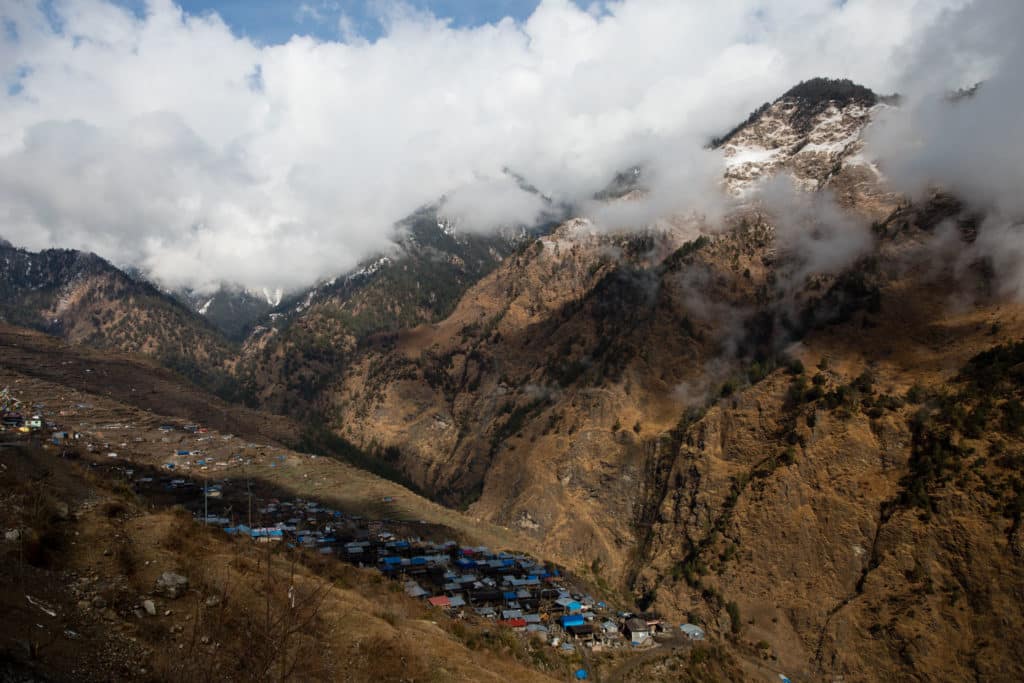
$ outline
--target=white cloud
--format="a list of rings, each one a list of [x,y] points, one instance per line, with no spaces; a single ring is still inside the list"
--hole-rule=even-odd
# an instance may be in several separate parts
[[[985,215],[977,240],[967,253],[992,260],[1003,293],[1024,297],[1024,142],[1024,49],[1018,34],[1024,23],[1024,4],[1016,0],[977,0],[957,12],[948,12],[919,37],[899,77],[905,97],[903,104],[868,129],[869,153],[879,159],[884,172],[897,189],[919,198],[936,187],[951,191],[967,203],[971,211]],[[974,95],[950,102],[949,93],[983,82]]]
[[[961,6],[964,0],[849,0],[841,5],[827,0],[726,0],[710,3],[640,0],[603,3],[601,12],[585,11],[567,0],[545,0],[528,19],[465,29],[390,2],[382,4],[383,37],[373,42],[355,39],[349,27],[342,43],[295,36],[286,45],[258,46],[233,34],[216,15],[190,16],[166,0],[151,0],[142,19],[103,0],[56,0],[56,28],[36,0],[7,0],[0,5],[0,78],[14,94],[0,95],[0,233],[19,245],[89,248],[119,263],[141,264],[166,284],[205,287],[225,278],[245,285],[295,288],[337,273],[389,244],[393,222],[448,193],[467,230],[525,218],[536,208],[497,179],[509,167],[557,201],[579,201],[603,187],[616,171],[644,161],[664,178],[648,205],[659,211],[678,210],[702,199],[712,165],[702,161],[700,145],[800,79],[819,75],[848,76],[884,92],[897,87],[900,64],[943,8]]]
[[[869,227],[863,219],[840,208],[830,191],[811,193],[800,190],[794,178],[777,174],[759,184],[757,196],[771,217],[776,230],[776,242],[779,250],[791,263],[792,271],[778,284],[788,296],[804,287],[806,277],[812,274],[841,272],[870,250],[873,240]]]
[[[463,185],[445,196],[441,209],[442,215],[471,230],[478,231],[491,231],[504,227],[523,225],[533,225],[547,207],[545,201],[538,194],[526,191],[509,175],[494,179],[482,179]]]

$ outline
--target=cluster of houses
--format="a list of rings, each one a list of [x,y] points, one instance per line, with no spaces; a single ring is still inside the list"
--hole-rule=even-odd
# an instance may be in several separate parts
[[[5,387],[0,390],[0,431],[13,431],[22,433],[37,432],[45,427],[53,425],[44,421],[42,414],[43,404],[35,404],[31,406],[32,412],[27,413],[23,412],[24,404],[10,392],[9,388]]]
[[[44,422],[42,416],[38,414],[34,414],[26,416],[17,411],[8,411],[4,410],[0,416],[0,430],[5,431],[16,431],[24,433],[39,431],[44,428]]]
[[[254,512],[261,524],[232,524],[228,517],[207,515],[206,521],[233,535],[245,535],[260,543],[288,543],[364,567],[374,567],[385,576],[403,582],[405,593],[455,618],[491,622],[544,640],[568,652],[582,646],[596,649],[629,646],[642,646],[653,642],[653,636],[664,628],[662,620],[655,614],[639,615],[613,611],[607,604],[580,590],[562,570],[520,553],[495,552],[483,547],[465,547],[453,541],[432,541],[414,537],[401,538],[385,528],[385,523],[342,513],[311,500],[259,500]]]

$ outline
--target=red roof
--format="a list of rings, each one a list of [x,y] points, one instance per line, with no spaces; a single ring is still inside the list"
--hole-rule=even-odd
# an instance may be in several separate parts
[[[514,619],[502,620],[498,622],[501,625],[507,626],[511,628],[524,628],[527,624],[526,620],[522,618],[512,618]]]
[[[428,598],[428,602],[433,606],[442,607],[446,607],[450,606],[450,601],[449,597],[445,596],[438,596],[434,597]]]

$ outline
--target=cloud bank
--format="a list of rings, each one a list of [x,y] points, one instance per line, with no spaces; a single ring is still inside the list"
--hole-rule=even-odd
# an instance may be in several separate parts
[[[702,206],[711,174],[722,170],[702,156],[703,143],[800,80],[820,75],[849,77],[883,92],[899,89],[901,74],[912,73],[931,26],[967,0],[793,0],[696,3],[650,0],[596,3],[584,9],[568,0],[544,0],[528,19],[464,28],[399,4],[385,4],[384,35],[370,42],[348,31],[335,43],[297,35],[283,45],[259,45],[237,35],[216,14],[189,15],[167,0],[150,0],[142,17],[103,0],[7,0],[0,7],[0,235],[29,248],[60,246],[92,250],[120,264],[136,265],[167,286],[215,287],[220,281],[292,290],[344,271],[390,243],[394,222],[444,195],[466,229],[486,230],[504,222],[528,222],[543,206],[506,179],[510,168],[554,201],[578,204],[606,185],[615,172],[642,162],[661,178],[650,204],[660,212]],[[649,220],[642,212],[613,221]]]
[[[879,160],[889,181],[899,190],[918,198],[939,187],[966,201],[971,211],[984,216],[977,240],[968,252],[959,251],[957,258],[984,258],[990,260],[1003,293],[1024,299],[1024,116],[1024,45],[1019,37],[1019,28],[1024,25],[1024,4],[1016,0],[978,0],[959,10],[944,13],[922,35],[901,76],[905,101],[868,129],[868,151]],[[981,83],[973,94],[965,97],[961,92]]]

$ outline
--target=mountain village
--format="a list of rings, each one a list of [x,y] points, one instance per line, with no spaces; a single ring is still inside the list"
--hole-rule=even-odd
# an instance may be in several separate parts
[[[405,594],[454,620],[492,625],[547,645],[561,654],[585,653],[585,658],[623,649],[643,651],[665,645],[674,648],[707,638],[703,628],[694,624],[669,624],[656,613],[636,613],[619,609],[594,596],[586,585],[563,568],[519,552],[464,545],[445,536],[445,530],[421,520],[390,517],[401,503],[394,495],[381,497],[376,515],[345,512],[309,498],[275,496],[255,475],[261,470],[291,469],[297,473],[319,456],[290,452],[216,433],[194,423],[93,422],[85,419],[95,406],[71,397],[18,397],[6,387],[2,392],[0,440],[7,444],[22,442],[37,445],[54,458],[79,459],[104,477],[125,482],[139,497],[161,507],[179,506],[191,512],[197,526],[205,524],[230,536],[249,538],[253,544],[276,545],[379,571],[382,577],[400,584]],[[166,594],[168,586],[188,586],[188,578],[169,570],[161,576],[159,588]],[[16,543],[21,537],[20,529],[5,529],[6,543]],[[137,608],[138,615],[157,613],[147,605]],[[576,679],[588,678],[587,668],[576,670]],[[167,454],[162,459],[151,455],[155,450]],[[21,414],[30,407],[31,417]]]

